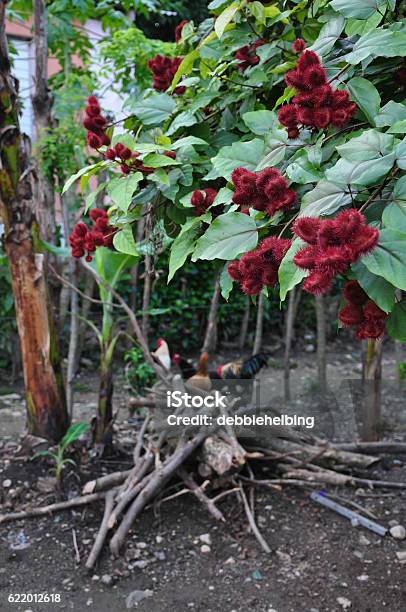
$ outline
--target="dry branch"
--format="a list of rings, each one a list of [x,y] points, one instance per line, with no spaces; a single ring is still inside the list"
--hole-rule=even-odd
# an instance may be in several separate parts
[[[97,535],[93,546],[88,558],[86,562],[86,568],[91,569],[93,568],[101,551],[108,532],[108,520],[110,516],[113,506],[114,502],[114,498],[115,492],[111,489],[107,494],[105,498],[105,508],[102,522],[99,531]]]
[[[182,468],[178,470],[178,473],[188,488],[206,508],[211,515],[217,520],[225,522],[225,517],[221,512],[215,505],[212,499],[211,499],[204,493],[203,488],[198,486],[191,475]]]

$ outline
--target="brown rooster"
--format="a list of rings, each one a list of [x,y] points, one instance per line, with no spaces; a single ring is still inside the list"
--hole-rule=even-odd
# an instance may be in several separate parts
[[[186,380],[187,384],[202,390],[205,391],[210,391],[212,387],[212,382],[209,375],[208,370],[208,362],[209,356],[207,352],[203,352],[200,357],[196,373]]]

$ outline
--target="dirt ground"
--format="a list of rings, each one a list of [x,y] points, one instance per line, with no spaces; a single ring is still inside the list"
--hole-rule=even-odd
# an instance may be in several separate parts
[[[285,487],[281,492],[260,488],[256,494],[256,519],[271,549],[271,555],[263,553],[248,528],[244,512],[236,496],[230,494],[219,503],[227,524],[217,524],[189,494],[163,503],[156,503],[145,511],[137,522],[126,543],[124,556],[116,561],[105,551],[95,571],[87,574],[83,566],[101,519],[103,503],[38,519],[31,519],[0,525],[0,612],[26,611],[45,612],[64,610],[107,612],[135,609],[145,612],[338,612],[345,610],[352,612],[406,612],[406,565],[401,565],[395,553],[406,550],[406,540],[398,541],[389,536],[380,537],[317,505],[309,499],[309,491]],[[292,376],[293,400],[286,409],[290,413],[315,415],[317,433],[336,440],[353,440],[357,438],[357,407],[353,392],[359,377],[359,356],[337,346],[328,355],[329,396],[321,401],[317,392],[314,352],[307,348],[294,357]],[[53,492],[39,491],[41,478],[49,475],[45,461],[26,461],[14,456],[25,411],[20,388],[0,389],[0,514],[30,503],[51,503],[56,498]],[[342,504],[353,500],[374,514],[377,521],[386,526],[392,521],[406,526],[406,492],[387,489],[332,489],[327,490],[341,497]],[[384,360],[383,407],[383,439],[405,441],[406,412],[404,392],[397,387],[394,356],[389,349]],[[72,474],[65,484],[65,495],[75,495],[80,489],[80,485],[94,475],[126,467],[126,458],[118,455],[95,466],[84,460],[80,472],[80,483]],[[361,474],[370,478],[406,482],[406,455],[384,457],[379,465]],[[273,366],[261,374],[261,395],[281,407],[283,373],[280,367],[280,356],[276,356]],[[96,403],[95,378],[84,373],[77,397],[77,418],[88,418],[94,411]],[[117,383],[116,406],[121,406],[118,440],[130,449],[135,428],[128,424],[127,397],[124,380]],[[60,594],[62,603],[8,603],[8,595],[18,593],[37,593]],[[75,561],[74,535],[77,540],[81,561]],[[130,599],[140,601],[130,609]]]

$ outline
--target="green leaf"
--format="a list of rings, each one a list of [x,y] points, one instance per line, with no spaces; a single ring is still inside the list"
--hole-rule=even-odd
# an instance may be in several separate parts
[[[299,216],[306,216],[315,217],[325,215],[330,215],[340,208],[351,203],[351,196],[346,190],[346,186],[322,180],[316,185],[314,189],[304,194],[300,211]]]
[[[141,255],[137,249],[137,245],[134,239],[131,225],[128,225],[116,233],[113,238],[113,244],[117,251],[127,254],[135,256]]]
[[[330,5],[335,11],[339,12],[346,17],[353,17],[359,19],[367,19],[375,13],[379,7],[385,5],[387,0],[332,0]]]
[[[352,52],[343,57],[344,60],[353,65],[359,64],[363,60],[367,58],[384,57],[394,57],[398,56],[403,57],[405,53],[406,43],[406,35],[402,32],[389,30],[381,27],[371,31],[361,37],[354,45]]]
[[[283,94],[277,99],[272,110],[274,110],[278,108],[278,107],[286,102],[289,102],[294,95],[295,95],[295,91],[293,88],[287,87],[284,90]]]
[[[197,117],[188,110],[183,112],[177,115],[170,125],[166,133],[170,135],[174,134],[180,127],[189,127],[197,123]]]
[[[259,110],[247,112],[242,115],[242,118],[245,124],[250,130],[252,132],[257,135],[263,135],[268,132],[272,129],[277,125],[277,119],[276,114],[268,110]]]
[[[396,146],[395,150],[396,158],[396,162],[399,168],[405,170],[406,170],[406,137]]]
[[[406,206],[401,207],[395,203],[393,203],[386,206],[383,212],[382,219],[385,227],[401,232],[406,234]]]
[[[64,450],[68,445],[77,440],[87,431],[89,427],[88,423],[84,422],[79,422],[70,426],[68,430],[62,440],[60,444]]]
[[[336,41],[339,37],[344,27],[345,22],[343,16],[338,16],[329,19],[324,25],[321,30],[318,37],[309,49],[315,52],[320,56],[323,56],[329,53],[333,47]]]
[[[114,179],[107,185],[107,191],[113,202],[117,206],[126,213],[132,201],[134,192],[137,188],[139,183],[143,178],[143,174],[140,172],[136,172],[136,173]]]
[[[217,155],[211,160],[213,169],[205,178],[207,180],[212,180],[219,177],[223,177],[229,180],[234,169],[241,166],[253,171],[264,153],[265,146],[263,141],[259,139],[255,139],[245,142],[238,141],[229,146],[222,147]]]
[[[405,272],[406,266],[406,234],[390,229],[384,229],[380,231],[379,243],[369,256],[362,258],[362,261],[371,272],[386,279],[390,283],[399,289],[406,290],[406,276]]]
[[[380,156],[384,156],[392,152],[394,145],[394,137],[374,129],[364,131],[360,136],[351,139],[344,144],[337,146],[336,149],[339,153],[341,157],[350,161],[363,161],[380,158]]]
[[[257,172],[265,168],[275,166],[284,160],[286,152],[288,140],[286,130],[273,130],[266,139],[265,157],[261,159],[256,168]],[[292,140],[289,144],[292,145]]]
[[[280,286],[280,300],[283,302],[286,298],[287,293],[294,287],[301,282],[306,275],[306,271],[296,266],[293,262],[293,258],[296,254],[306,243],[299,238],[295,238],[281,263],[278,274]]]
[[[380,276],[371,273],[362,261],[360,260],[352,265],[351,268],[355,275],[360,285],[371,299],[383,310],[386,312],[390,312],[395,304],[396,294],[396,288],[390,283]]]
[[[160,93],[156,92],[135,103],[132,108],[132,110],[136,117],[145,125],[157,125],[161,124],[169,118],[176,108],[176,101],[165,93]]]
[[[391,126],[399,121],[406,120],[406,105],[391,100],[381,108],[379,115],[375,119],[375,125],[378,127]]]
[[[375,119],[378,114],[381,100],[378,91],[372,83],[366,79],[361,77],[355,77],[350,80],[347,85],[352,98],[356,103],[372,125],[375,125]]]
[[[348,185],[355,185],[366,186],[371,185],[377,182],[387,174],[393,166],[395,161],[395,151],[390,154],[374,159],[363,161],[351,162],[345,159],[341,159],[332,167],[328,169],[325,173],[326,178],[330,181]]]
[[[228,264],[226,264],[223,269],[220,276],[220,284],[221,294],[223,298],[227,301],[232,290],[234,281],[228,273]]]
[[[182,267],[189,255],[194,251],[200,227],[202,222],[201,218],[197,218],[192,220],[194,223],[186,231],[182,231],[175,239],[171,247],[169,262],[168,283],[169,283],[178,269]]]
[[[406,301],[402,299],[402,301],[396,304],[393,309],[389,317],[386,321],[386,329],[389,335],[394,339],[404,343],[406,342]]]
[[[378,26],[382,19],[382,15],[377,11],[367,19],[355,19],[351,18],[346,21],[345,30],[347,36],[351,37],[355,35],[361,36],[366,33],[374,29]]]
[[[221,14],[217,18],[215,22],[214,27],[216,33],[219,39],[221,38],[225,30],[232,20],[239,9],[239,2],[233,2],[232,4],[225,8]]]
[[[208,146],[208,145],[207,141],[206,141],[201,138],[200,138],[193,136],[188,136],[181,138],[173,143],[171,147],[174,151],[181,148],[185,146],[196,145],[201,145]]]
[[[217,217],[211,224],[204,234],[197,241],[196,248],[193,254],[192,261],[200,259],[221,259],[232,260],[242,253],[252,250],[256,247],[258,240],[258,229],[254,219],[244,214],[236,212],[228,212]]]
[[[317,182],[320,178],[321,173],[311,164],[307,158],[306,154],[299,157],[292,162],[286,169],[286,174],[293,182],[301,184],[308,184],[312,182]]]
[[[403,134],[406,133],[406,118],[402,120],[396,122],[389,128],[388,133],[392,133],[396,134],[399,133]]]
[[[75,183],[77,179],[86,176],[90,176],[96,173],[104,167],[110,165],[110,161],[109,163],[104,160],[95,164],[89,165],[81,169],[75,174],[70,177],[65,183],[62,191],[62,195]]]
[[[406,213],[406,175],[396,181],[394,188],[393,194],[394,202],[398,206]]]
[[[150,153],[142,160],[143,164],[147,167],[158,168],[168,166],[179,165],[182,163],[171,157],[156,153]]]

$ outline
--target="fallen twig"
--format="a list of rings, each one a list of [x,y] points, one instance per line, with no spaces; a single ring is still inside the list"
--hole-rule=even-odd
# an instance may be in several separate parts
[[[35,508],[31,510],[21,511],[11,513],[3,515],[0,515],[0,524],[6,522],[28,518],[43,516],[51,513],[65,510],[89,504],[95,501],[101,500],[105,498],[107,492],[100,492],[73,498],[64,502],[60,502],[41,507]]]
[[[94,566],[100,553],[107,535],[108,529],[108,520],[111,514],[114,502],[114,498],[115,492],[112,490],[107,493],[105,500],[105,508],[103,518],[97,535],[93,546],[88,558],[86,562],[86,568],[91,570]]]
[[[225,518],[221,511],[216,507],[212,499],[211,499],[206,495],[201,487],[194,481],[193,477],[189,474],[182,468],[178,469],[178,473],[188,488],[206,508],[211,515],[217,520],[225,522]]]
[[[79,550],[77,542],[76,532],[75,529],[72,529],[73,545],[74,545],[75,555],[75,559],[77,564],[79,564],[81,559]]]
[[[271,550],[266,541],[263,537],[258,528],[255,522],[255,520],[251,510],[246,496],[242,484],[239,488],[244,507],[251,529],[256,538],[264,551],[269,554]]]

